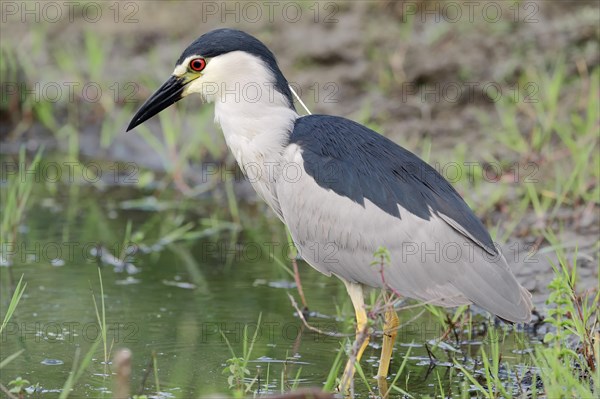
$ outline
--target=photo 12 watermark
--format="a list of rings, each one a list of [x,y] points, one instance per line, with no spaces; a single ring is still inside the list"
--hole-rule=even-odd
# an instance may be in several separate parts
[[[3,344],[13,339],[17,339],[22,342],[47,343],[78,343],[87,342],[91,343],[96,342],[102,339],[103,332],[101,326],[96,322],[66,321],[51,321],[47,322],[31,321],[14,322],[10,321],[6,325],[0,336],[0,340]],[[140,329],[136,323],[130,322],[110,322],[106,324],[106,333],[112,343],[117,344],[129,344],[138,342],[138,337]]]
[[[136,273],[142,255],[163,251],[165,247],[149,243],[116,241],[112,243],[96,241],[22,241],[5,241],[0,244],[0,265],[8,265],[16,262],[22,264],[42,264],[55,266],[96,264],[99,260],[120,270]],[[286,240],[274,240],[235,242],[225,239],[203,239],[197,241],[194,257],[198,262],[223,264],[231,260],[241,263],[271,263],[277,260],[291,261],[298,250],[299,259],[303,259],[310,263],[334,267],[344,264],[351,255],[348,249],[334,240],[312,241],[303,241],[301,246],[297,246]],[[493,248],[487,248],[465,236],[458,234],[444,243],[403,239],[392,252],[390,261],[394,264],[462,264],[482,261],[502,263],[504,258],[515,264],[538,263],[537,246],[516,241],[504,247],[504,251],[490,252],[495,248],[500,248],[499,244],[494,243]],[[373,259],[374,254],[359,253],[366,267]],[[445,223],[441,220],[433,223]],[[385,242],[381,242],[380,246],[385,246]]]
[[[309,165],[311,170],[306,170],[306,164],[293,162],[265,161],[263,162],[243,162],[239,167],[213,162],[204,162],[200,164],[197,176],[200,183],[236,181],[248,181],[252,183],[268,182],[274,184],[283,182],[293,184],[300,182],[304,178],[310,178],[325,184],[331,184],[343,182],[347,175],[347,166],[340,162],[330,162],[320,165]],[[439,183],[445,180],[453,184],[460,182],[472,184],[480,181],[493,184],[500,183],[505,184],[516,183],[538,183],[539,165],[532,161],[511,163],[470,161],[456,162],[436,162],[429,164],[417,162],[404,162],[398,165],[407,174],[415,177],[424,184],[432,184]]]
[[[139,23],[140,2],[136,1],[1,1],[0,6],[1,23],[16,21],[30,24],[67,22],[72,23],[79,20],[92,24],[104,22],[131,24]]]
[[[429,104],[437,104],[444,103],[455,104],[476,103],[482,97],[486,98],[489,102],[497,103],[503,100],[510,101],[514,103],[525,103],[529,104],[538,103],[539,84],[535,82],[527,82],[508,85],[497,82],[491,81],[480,82],[476,81],[453,81],[432,83],[423,85],[416,82],[404,82],[400,84],[400,96],[402,103],[407,103],[411,100],[416,98],[419,102]]]
[[[200,18],[203,23],[212,22],[218,22],[222,24],[233,23],[237,24],[244,23],[252,24],[261,23],[273,23],[277,21],[282,21],[288,23],[298,23],[302,21],[308,21],[318,24],[334,24],[339,22],[337,16],[340,10],[340,4],[332,1],[308,1],[304,2],[292,1],[201,1],[200,6]]]
[[[509,21],[515,23],[538,23],[539,7],[539,3],[532,1],[516,1],[508,0],[506,1],[406,1],[401,2],[402,22],[406,23],[411,20],[416,20],[422,23],[475,23],[482,20],[486,23],[497,23],[501,21]]]
[[[116,266],[124,263],[136,263],[136,255],[143,252],[144,247],[132,242],[125,243],[118,241],[111,243],[96,241],[47,241],[43,242],[37,241],[24,241],[3,241],[0,245],[0,264],[16,261],[23,264],[49,264],[53,266],[63,266],[67,264],[97,264],[98,259]],[[116,256],[121,256],[125,259],[120,259]]]
[[[19,102],[31,101],[35,103],[45,102],[54,104],[61,103],[78,103],[82,102],[93,103],[97,103],[103,101],[107,96],[111,102],[122,104],[138,102],[139,84],[135,82],[101,82],[89,81],[85,82],[75,81],[19,82],[4,81],[0,83],[1,90],[0,97],[0,101],[4,103],[17,100]]]
[[[83,184],[95,184],[101,181],[108,184],[123,185],[136,185],[138,181],[140,167],[135,162],[114,162],[104,163],[73,161],[46,161],[31,165],[25,163],[3,160],[0,164],[0,182],[15,181],[22,183],[31,182],[35,183],[58,184],[72,184],[76,183]]]

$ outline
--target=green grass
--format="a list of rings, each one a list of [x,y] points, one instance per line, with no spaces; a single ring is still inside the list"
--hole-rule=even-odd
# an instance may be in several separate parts
[[[558,265],[554,266],[554,278],[548,287],[550,293],[546,301],[549,309],[544,322],[551,326],[551,331],[546,334],[541,345],[536,345],[518,333],[507,328],[499,329],[488,323],[485,338],[475,358],[471,358],[470,349],[459,342],[471,342],[473,329],[472,318],[468,317],[464,306],[453,311],[429,305],[424,305],[440,327],[440,336],[435,342],[448,343],[458,349],[458,353],[452,354],[453,369],[460,373],[463,383],[462,388],[450,395],[446,393],[447,387],[439,375],[436,391],[444,397],[470,397],[474,390],[478,397],[494,398],[518,398],[527,395],[531,397],[566,398],[575,397],[592,398],[600,381],[598,344],[600,320],[600,294],[597,290],[578,292],[577,253],[572,254],[572,263],[552,230],[547,230],[546,237],[559,259]],[[505,352],[506,342],[509,338],[516,340],[518,348],[532,355],[517,366],[507,359],[515,356]],[[411,394],[396,386],[406,362],[407,353],[390,389],[408,396]],[[356,379],[364,382],[367,391],[374,395],[369,383],[369,378],[358,365]],[[380,248],[375,255],[375,263],[388,264],[389,253]],[[377,313],[379,299],[372,300],[368,308],[369,314]],[[531,377],[531,383],[523,383],[526,371]],[[339,372],[339,358],[331,367]]]
[[[92,364],[94,355],[101,341],[102,340],[96,340],[91,346],[81,361],[80,360],[81,350],[80,346],[76,348],[71,371],[61,390],[59,397],[59,399],[67,399],[70,395],[72,390],[88,368]]]
[[[108,359],[106,350],[106,335],[105,308],[103,296],[101,300],[102,314],[102,320],[100,317],[96,301],[94,295],[92,294],[95,309],[98,316],[103,336],[103,340],[96,340],[92,345],[81,362],[79,362],[81,349],[78,346],[75,351],[72,369],[62,388],[59,398],[64,399],[68,398],[72,389],[88,367],[92,364],[92,360],[98,346],[101,341],[105,343],[105,354],[106,364],[108,367]],[[15,312],[28,283],[23,283],[23,276],[19,279],[0,328],[0,336],[7,324],[13,316]],[[10,392],[24,398],[25,394],[34,392],[40,383],[37,384],[30,389],[30,382],[20,377],[7,383],[11,387]],[[22,349],[3,359],[0,363],[0,370],[12,361],[21,356],[26,349]],[[101,288],[102,282],[101,275],[99,274]]]
[[[455,365],[472,385],[476,387],[479,394],[486,398],[520,398],[523,390],[534,397],[563,398],[577,397],[584,398],[594,398],[594,387],[600,387],[598,341],[598,329],[600,312],[598,308],[600,294],[578,293],[575,289],[577,281],[576,264],[569,266],[567,259],[561,256],[559,265],[554,267],[555,277],[549,286],[550,294],[546,303],[551,307],[545,321],[553,326],[553,331],[546,334],[544,341],[547,345],[537,346],[533,352],[531,361],[535,368],[530,368],[534,383],[528,387],[522,387],[514,381],[501,379],[499,371],[502,364],[505,370],[511,371],[511,366],[502,360],[503,356],[499,345],[498,332],[492,329],[489,352],[482,346],[480,353],[483,369],[477,372],[484,375],[484,382],[477,378],[476,373],[457,361]],[[541,381],[543,387],[539,391],[535,388],[537,378]]]
[[[101,334],[101,339],[103,346],[104,364],[108,366],[110,355],[108,344],[106,322],[106,311],[104,293],[104,289],[101,270],[100,260],[98,260],[98,277],[100,293],[100,307],[95,295],[92,287],[90,282],[90,289],[95,311],[97,322],[100,328]]]
[[[2,333],[13,316],[25,290],[28,283],[23,283],[24,276],[22,275],[17,284],[15,288],[2,322],[0,326],[0,336],[2,336]],[[17,358],[26,350],[22,349],[18,351],[7,356],[0,361],[0,370]],[[20,387],[23,384],[19,384]]]
[[[90,287],[91,295],[97,322],[102,336],[93,343],[80,363],[81,348],[77,347],[75,353],[71,372],[64,384],[59,398],[64,399],[68,398],[72,390],[83,375],[84,372],[91,366],[96,350],[101,342],[103,345],[103,360],[105,371],[108,371],[112,347],[108,347],[105,298],[102,274],[100,264],[97,269],[98,271],[98,279],[100,292],[99,301],[99,305],[90,281]]]
[[[535,82],[539,92],[532,103],[523,102],[516,103],[506,98],[497,104],[497,111],[502,121],[501,128],[493,137],[519,157],[518,162],[525,169],[518,180],[517,193],[518,197],[527,200],[529,205],[546,226],[551,226],[561,208],[582,206],[588,203],[600,204],[600,187],[597,183],[600,178],[600,163],[598,129],[600,102],[598,95],[600,91],[600,68],[596,68],[591,71],[587,88],[581,88],[584,93],[585,105],[574,104],[566,107],[563,103],[576,101],[566,93],[572,93],[576,86],[583,84],[581,80],[570,81],[565,74],[566,65],[564,58],[559,58],[551,71],[530,70],[522,78],[522,82]],[[528,132],[519,125],[520,120],[528,120],[532,127]]]
[[[227,383],[232,393],[235,398],[242,398],[246,395],[252,392],[252,389],[260,389],[260,387],[256,387],[258,380],[258,374],[248,380],[252,374],[248,366],[260,329],[262,315],[259,315],[255,330],[251,339],[249,341],[248,329],[248,325],[244,325],[242,340],[243,344],[241,356],[237,356],[227,336],[221,330],[221,334],[229,349],[232,357],[226,360],[227,366],[223,371],[223,374],[228,374]]]
[[[43,151],[43,149],[39,150],[31,162],[27,162],[25,147],[21,147],[18,157],[18,163],[8,163],[16,167],[13,171],[13,173],[7,174],[7,188],[0,190],[0,194],[3,206],[3,214],[0,227],[0,236],[3,243],[16,243],[18,235],[18,228],[20,224],[24,222],[30,203],[30,199],[33,188],[35,184],[35,179],[30,175],[25,176],[22,172],[23,168],[27,170],[36,170],[39,166]],[[10,256],[7,254],[1,254],[4,256]]]
[[[21,298],[25,290],[27,283],[23,283],[23,274],[17,284],[15,288],[8,307],[1,325],[0,326],[0,334],[1,334],[12,317]]]

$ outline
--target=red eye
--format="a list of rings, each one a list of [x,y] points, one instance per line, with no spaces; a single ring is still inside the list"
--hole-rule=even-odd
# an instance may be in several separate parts
[[[191,60],[189,64],[190,68],[194,71],[198,72],[202,71],[205,67],[206,65],[206,61],[202,58],[196,58],[192,60]]]

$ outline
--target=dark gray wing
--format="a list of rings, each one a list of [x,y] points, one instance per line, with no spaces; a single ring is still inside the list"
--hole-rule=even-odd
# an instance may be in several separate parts
[[[363,205],[366,198],[391,215],[402,219],[398,205],[422,219],[429,220],[433,214],[440,216],[454,229],[479,245],[492,256],[498,253],[487,230],[452,186],[432,167],[410,152],[383,136],[362,125],[347,119],[339,117],[319,115],[312,115],[298,119],[290,139],[290,144],[296,144],[302,149],[305,170],[320,186]]]

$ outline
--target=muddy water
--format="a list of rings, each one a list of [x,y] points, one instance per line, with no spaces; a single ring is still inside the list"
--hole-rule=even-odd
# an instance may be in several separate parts
[[[292,385],[299,374],[299,386],[322,386],[344,339],[321,335],[304,329],[288,299],[288,292],[298,297],[292,278],[272,257],[278,258],[286,264],[285,233],[278,221],[266,216],[262,208],[240,204],[243,223],[239,233],[228,223],[219,221],[219,210],[194,201],[158,201],[149,199],[148,194],[115,188],[101,191],[73,186],[52,195],[36,190],[18,239],[9,250],[12,254],[12,266],[0,267],[2,314],[7,307],[11,285],[23,274],[27,287],[17,311],[1,337],[2,359],[23,348],[23,353],[1,371],[4,386],[17,375],[39,385],[42,397],[57,397],[72,368],[79,347],[82,358],[100,334],[91,291],[100,300],[99,263],[103,281],[108,342],[112,349],[129,348],[133,354],[132,390],[154,396],[156,389],[152,373],[140,389],[152,354],[156,353],[161,396],[186,398],[228,392],[227,374],[222,372],[231,355],[225,337],[238,357],[242,355],[245,325],[253,335],[260,315],[261,322],[251,358],[249,378],[259,374],[263,391],[279,392],[282,383]],[[454,358],[469,366],[486,336],[473,336],[471,341],[449,339],[446,349],[432,348],[435,359],[430,359],[424,344],[440,335],[440,327],[432,317],[425,315],[401,329],[391,370],[397,370],[405,354],[410,350],[407,367],[397,384],[414,395],[435,394],[439,378],[445,390],[455,393],[464,388],[457,369],[452,367]],[[322,330],[350,333],[352,313],[343,285],[333,278],[327,278],[299,261],[304,288],[312,315],[309,322]],[[112,385],[111,369],[104,364],[103,348],[101,343],[89,367],[75,386],[72,397],[111,397]],[[503,344],[503,359],[513,364],[527,363],[527,343],[517,343],[517,336],[510,334]],[[195,236],[171,240],[165,226],[178,219],[194,224]],[[363,359],[363,369],[369,378],[376,374],[379,338],[375,338]],[[129,265],[118,264],[110,255],[128,253]],[[357,392],[365,398],[369,390],[361,380],[356,381]],[[127,245],[124,236],[129,222],[133,233]],[[400,313],[401,319],[408,320],[415,314],[408,311]],[[102,252],[102,262],[96,256],[99,248]],[[129,198],[143,198],[133,203]]]

